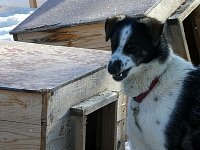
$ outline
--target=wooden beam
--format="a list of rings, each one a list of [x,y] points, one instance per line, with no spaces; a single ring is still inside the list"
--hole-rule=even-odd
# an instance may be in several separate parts
[[[187,0],[161,0],[157,3],[145,13],[147,16],[151,17],[156,18],[161,21],[165,22],[169,16],[171,16],[174,11],[175,11],[179,8],[181,4],[185,2]]]
[[[200,5],[200,0],[187,0],[184,5],[183,5],[177,9],[175,13],[171,16],[170,16],[168,20],[170,23],[174,23],[181,22],[196,8]]]
[[[29,0],[30,8],[37,8],[37,0]]]
[[[193,27],[193,31],[195,38],[197,47],[199,55],[200,57],[200,4],[194,11],[194,19],[193,17],[194,21],[192,25]]]
[[[114,150],[116,149],[117,125],[117,107],[118,93],[116,92],[104,92],[100,94],[99,94],[80,103],[72,107],[70,110],[72,125],[72,149],[77,150],[85,150],[86,144],[86,127],[87,117],[95,111],[98,111],[98,116],[96,117],[100,116],[98,123],[98,131],[98,135],[101,134],[101,136],[98,136],[97,139],[98,143],[98,147],[101,147],[101,149],[108,150]]]
[[[86,136],[86,123],[87,117],[85,116],[79,117],[81,116],[72,116],[71,119],[71,140],[72,138],[71,145],[71,149],[74,150],[85,150]]]
[[[70,108],[71,115],[80,116],[91,114],[93,112],[115,101],[117,101],[118,97],[118,93],[116,92],[104,92],[84,101]]]
[[[172,47],[175,52],[176,53],[185,59],[189,60],[190,62],[191,60],[190,55],[186,39],[184,30],[183,23],[178,23],[180,24],[175,24],[169,25],[169,30],[172,41],[170,41]]]
[[[117,132],[117,102],[114,102],[105,107],[103,107],[102,114],[102,137],[101,141],[102,141],[101,145],[101,149],[104,150],[116,150],[116,148],[117,142],[116,144]]]

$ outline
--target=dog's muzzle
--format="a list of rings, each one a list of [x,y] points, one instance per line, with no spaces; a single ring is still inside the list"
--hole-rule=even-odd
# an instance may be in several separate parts
[[[128,73],[131,68],[130,68],[123,70],[122,68],[122,64],[121,60],[117,60],[113,61],[110,61],[108,65],[108,72],[112,75],[114,80],[117,81],[121,81],[127,77]]]

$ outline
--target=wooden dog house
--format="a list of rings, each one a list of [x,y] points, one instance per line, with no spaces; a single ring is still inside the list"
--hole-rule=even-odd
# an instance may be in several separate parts
[[[49,92],[46,98],[46,90],[33,90],[41,96],[43,103],[45,97],[49,103],[41,106],[49,106],[47,110],[43,109],[45,113],[38,112],[45,115],[46,123],[51,123],[52,118],[54,118],[54,113],[61,118],[58,122],[46,126],[41,123],[41,131],[37,135],[41,142],[36,142],[37,147],[31,149],[67,149],[83,150],[98,149],[96,150],[106,149],[110,150],[119,149],[124,149],[125,133],[126,99],[120,92],[121,89],[117,83],[113,82],[109,75],[107,77],[104,61],[108,58],[109,52],[99,52],[103,54],[98,56],[99,50],[88,50],[88,53],[96,53],[94,57],[104,57],[103,66],[100,66],[96,71],[103,71],[102,77],[109,78],[109,80],[103,80],[96,85],[92,84],[101,78],[99,75],[98,78],[88,77],[93,75],[92,68],[95,63],[92,58],[89,60],[85,54],[82,58],[82,48],[87,48],[105,50],[110,50],[110,43],[105,41],[104,22],[106,18],[120,14],[139,15],[145,15],[156,18],[162,21],[168,20],[169,29],[172,45],[177,53],[188,60],[192,60],[195,64],[199,64],[199,30],[196,32],[199,27],[199,0],[139,0],[108,0],[110,1],[102,0],[59,0],[55,1],[48,1],[14,29],[9,33],[13,34],[14,40],[19,41],[42,44],[73,47],[79,48],[61,48],[61,49],[70,51],[70,55],[74,53],[81,56],[79,61],[86,61],[92,65],[88,69],[92,72],[81,76],[80,81],[72,78],[69,83],[63,84],[57,88],[50,89],[53,93]],[[57,48],[53,46],[35,45],[31,45],[33,48],[27,48],[31,55],[34,46],[40,53],[40,50],[45,53],[51,53],[52,49],[56,51]],[[67,103],[67,107],[62,106],[62,116],[57,108],[58,103],[57,98]],[[86,95],[82,97],[77,97],[79,90],[70,91],[79,85]],[[70,103],[64,101],[69,94]],[[73,127],[70,131],[66,128],[69,124]],[[0,149],[6,147],[5,142],[2,147],[0,142]],[[89,82],[87,86],[80,86],[86,82]],[[116,89],[117,92],[111,92],[111,88]],[[104,87],[97,89],[98,84]],[[68,110],[70,113],[70,122],[68,125],[69,119]],[[93,93],[89,93],[89,89],[93,89]],[[81,71],[74,76],[80,76]],[[59,57],[63,58],[60,52]],[[63,115],[66,116],[63,122]],[[12,86],[8,90],[13,90]],[[7,106],[2,111],[7,110]],[[51,113],[51,108],[53,113],[53,117]],[[18,122],[17,121],[10,119],[14,122]],[[25,43],[23,47],[27,47]],[[51,72],[46,72],[47,75]],[[15,147],[18,143],[13,145]],[[4,126],[8,124],[6,122]],[[69,56],[70,61],[72,61]],[[21,48],[20,44],[18,45]]]
[[[138,15],[147,15],[151,17],[154,17],[164,22],[185,0],[57,0],[55,1],[48,1],[14,29],[9,33],[13,34],[15,41],[20,41],[36,43],[44,44],[57,45],[86,48],[99,49],[106,50],[110,50],[110,46],[109,42],[105,42],[104,22],[107,17],[109,17],[121,14]]]
[[[106,51],[96,51],[89,49],[72,48],[57,46],[52,46],[28,43],[12,42],[0,42],[1,59],[0,66],[0,150],[9,150],[13,149],[18,150],[26,149],[33,150],[92,150],[97,149],[112,150],[116,149],[117,141],[124,143],[123,139],[124,131],[121,135],[116,131],[124,130],[123,121],[126,114],[125,106],[126,100],[121,93],[120,85],[112,80],[112,78],[107,72],[106,68],[107,60],[110,54]]]
[[[200,23],[199,10],[200,0],[149,0],[147,1],[143,0],[139,1],[135,0],[121,1],[120,0],[114,1],[115,0],[108,1],[104,0],[98,1],[88,1],[82,0],[78,1],[66,0],[64,1],[50,1],[46,3],[18,26],[10,32],[16,41],[20,41],[55,45],[59,45],[77,47],[90,48],[95,49],[110,50],[110,46],[109,42],[106,43],[104,39],[105,35],[104,30],[104,20],[108,17],[120,14],[139,15],[147,15],[158,19],[164,22],[167,18],[170,27],[171,37],[171,41],[175,52],[197,65],[200,63],[199,44]]]

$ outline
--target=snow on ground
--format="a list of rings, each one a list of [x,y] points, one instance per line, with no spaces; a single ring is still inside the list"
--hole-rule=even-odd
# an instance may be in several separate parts
[[[129,146],[129,143],[127,142],[125,142],[125,150],[131,150]]]
[[[8,33],[13,29],[21,22],[31,14],[34,10],[35,9],[26,8],[22,8],[2,7],[0,5],[0,40],[13,40],[13,36]]]

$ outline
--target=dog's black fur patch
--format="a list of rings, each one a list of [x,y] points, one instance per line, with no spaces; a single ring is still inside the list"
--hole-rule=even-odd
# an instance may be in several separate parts
[[[165,145],[168,150],[200,150],[200,69],[196,69],[198,70],[191,71],[188,75],[184,82],[183,88],[182,89],[181,94],[178,99],[175,109],[174,108],[172,115],[169,117],[171,118],[169,123],[165,130],[166,140],[167,138],[166,145]]]
[[[161,35],[164,29],[164,25],[160,22],[155,20],[156,19],[149,18],[150,21],[152,21],[152,25],[150,26],[147,25],[151,23],[148,23],[140,21],[144,18],[137,19],[139,18],[126,17],[122,20],[117,20],[115,17],[114,22],[112,19],[112,21],[113,26],[109,25],[109,21],[106,22],[105,28],[107,32],[106,33],[106,37],[107,41],[110,37],[111,41],[111,46],[112,52],[113,54],[118,46],[120,36],[120,32],[122,28],[128,25],[131,25],[132,29],[132,33],[129,39],[124,48],[123,52],[133,58],[134,61],[137,66],[141,64],[142,63],[148,63],[154,59],[158,58],[161,63],[163,63],[168,58],[169,54],[168,45],[168,43],[165,37]],[[151,37],[156,33],[151,33],[154,28],[161,30],[159,37],[158,34],[155,38]],[[151,39],[153,38],[154,39],[159,38],[156,43]]]

